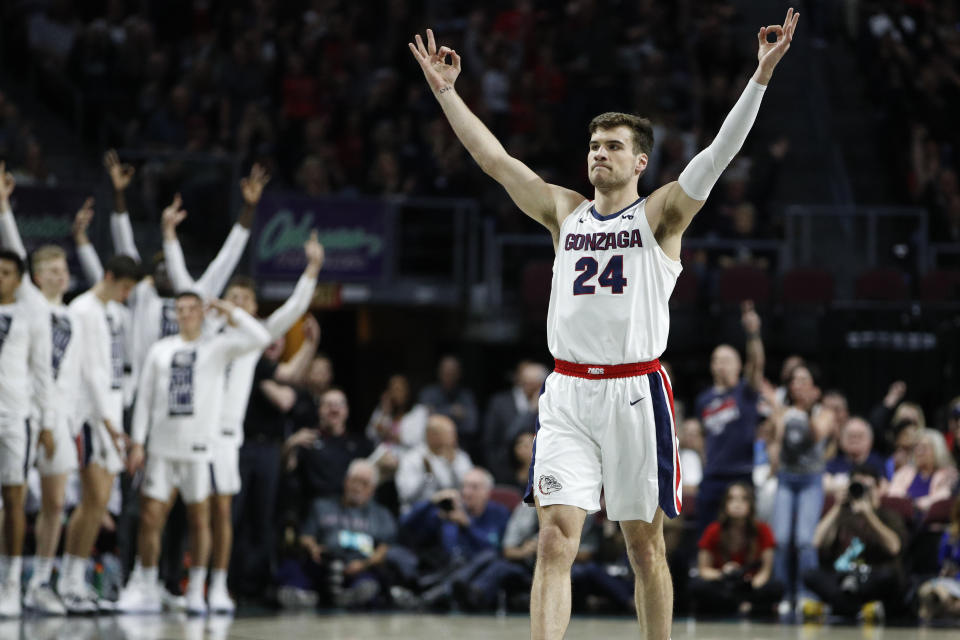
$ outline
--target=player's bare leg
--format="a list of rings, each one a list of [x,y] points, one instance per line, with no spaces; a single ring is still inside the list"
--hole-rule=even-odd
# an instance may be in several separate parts
[[[162,531],[174,499],[175,494],[166,502],[145,496],[141,496],[141,509],[138,536],[138,554],[142,568],[153,568],[158,566],[161,544]]]
[[[81,501],[71,516],[67,528],[65,544],[65,552],[75,557],[87,558],[96,540],[107,506],[115,475],[98,465],[90,464],[81,471],[82,489]]]
[[[44,558],[51,558],[55,556],[61,533],[61,520],[64,508],[64,497],[67,475],[66,473],[41,477],[41,506],[36,523],[36,556]]]
[[[208,498],[200,502],[186,505],[189,536],[189,546],[192,563],[189,574],[188,588],[186,595],[188,612],[205,612],[206,606],[204,592],[211,547],[210,512],[210,499]]]
[[[579,547],[586,511],[578,507],[563,505],[540,506],[537,499],[537,507],[540,526],[537,557],[531,594],[531,639],[536,640],[558,640],[563,638],[570,619],[571,607],[571,568]]]
[[[228,568],[232,547],[233,533],[231,515],[233,495],[213,495],[211,499],[212,543],[212,569],[226,571]]]
[[[630,562],[635,574],[635,602],[641,631],[648,640],[666,640],[670,637],[672,622],[673,598],[673,588],[666,557],[666,551],[663,532],[664,512],[658,508],[652,524],[641,521],[622,521],[620,525],[624,535]]]
[[[7,558],[7,573],[0,588],[0,615],[7,617],[19,616],[21,612],[21,586],[22,550],[26,521],[24,510],[24,503],[26,492],[24,484],[3,486],[0,490],[6,510],[3,526],[5,544],[4,551]]]

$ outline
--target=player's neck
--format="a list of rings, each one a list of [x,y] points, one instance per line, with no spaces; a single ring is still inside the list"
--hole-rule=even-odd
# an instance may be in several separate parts
[[[597,213],[601,216],[609,215],[622,210],[634,203],[639,198],[636,183],[632,182],[619,188],[607,190],[595,189],[594,207]]]
[[[12,294],[8,296],[4,296],[0,295],[0,305],[6,305],[13,304],[16,300],[16,295]]]
[[[111,300],[111,296],[110,296],[104,281],[102,281],[93,286],[93,292],[95,296],[99,299],[101,303],[106,304]]]
[[[198,339],[202,335],[202,330],[188,331],[184,329],[181,329],[180,335],[183,340],[187,342],[192,342]]]
[[[63,293],[54,293],[42,292],[46,300],[52,305],[57,306],[61,306],[63,303]]]

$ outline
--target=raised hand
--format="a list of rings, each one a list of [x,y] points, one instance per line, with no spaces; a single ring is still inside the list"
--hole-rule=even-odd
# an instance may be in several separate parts
[[[163,210],[161,220],[161,225],[165,235],[175,234],[175,229],[187,216],[187,212],[182,209],[182,199],[180,193],[176,193],[171,204]]]
[[[0,162],[0,202],[9,205],[9,198],[15,189],[16,183],[14,176],[10,173],[6,171],[5,162]]]
[[[304,246],[304,251],[307,259],[308,265],[314,272],[318,272],[322,267],[325,255],[325,251],[323,246],[318,239],[318,232],[313,230]]]
[[[115,150],[111,149],[104,154],[104,165],[111,179],[115,191],[124,191],[129,185],[135,173],[135,168],[131,165],[121,163]]]
[[[261,198],[264,188],[270,179],[270,175],[262,165],[258,164],[254,164],[248,177],[241,179],[240,184],[243,197],[246,204],[252,207],[256,206]]]
[[[755,310],[753,301],[744,301],[741,306],[742,316],[742,325],[745,332],[748,336],[759,333],[761,326],[761,319]]]
[[[789,8],[783,25],[772,25],[761,28],[758,34],[758,59],[759,63],[757,72],[760,77],[755,79],[762,84],[766,84],[769,80],[775,67],[783,57],[789,48],[799,19],[799,13],[794,13],[794,8]],[[776,38],[775,42],[769,42],[766,37],[771,33],[775,34]]]
[[[232,303],[226,300],[218,299],[210,299],[207,304],[209,309],[215,310],[219,313],[229,318],[237,307]]]
[[[72,233],[77,246],[89,243],[87,235],[87,230],[91,222],[94,215],[94,197],[88,197],[77,212],[72,225]]]
[[[420,34],[415,35],[416,44],[408,43],[409,48],[420,65],[427,81],[433,91],[437,95],[453,89],[454,84],[461,71],[461,60],[459,55],[451,48],[444,46],[437,49],[434,35],[431,29],[427,29],[427,43],[425,47]],[[448,55],[452,59],[449,64],[446,60]]]

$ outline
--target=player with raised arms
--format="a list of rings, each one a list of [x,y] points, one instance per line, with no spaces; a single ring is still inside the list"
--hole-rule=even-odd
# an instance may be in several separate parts
[[[673,591],[666,560],[663,533],[664,514],[676,518],[681,508],[681,474],[669,379],[657,360],[666,347],[669,325],[668,301],[680,271],[681,237],[723,171],[742,146],[753,123],[774,69],[789,48],[800,15],[789,9],[784,23],[758,30],[758,67],[710,145],[691,160],[678,179],[640,199],[637,182],[646,168],[654,140],[650,121],[624,113],[604,113],[591,120],[587,168],[595,193],[592,201],[571,190],[547,183],[507,152],[453,89],[461,68],[460,56],[447,46],[438,47],[430,29],[425,44],[419,34],[409,46],[454,132],[484,172],[501,184],[519,208],[551,231],[556,252],[548,318],[548,345],[557,363],[540,397],[538,427],[526,498],[537,505],[540,522],[539,548],[531,598],[531,633],[534,640],[562,638],[569,622],[571,599],[570,573],[585,516],[600,509],[600,490],[604,487],[608,517],[620,521],[636,578],[635,598],[641,631],[647,638],[662,640],[670,636]]]

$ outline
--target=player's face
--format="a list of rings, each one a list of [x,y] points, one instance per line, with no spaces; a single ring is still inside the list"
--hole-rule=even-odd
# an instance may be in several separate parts
[[[245,311],[252,316],[256,315],[258,307],[255,292],[247,287],[233,286],[227,290],[225,299]]]
[[[182,296],[176,300],[176,309],[177,319],[182,332],[187,333],[195,333],[201,329],[204,321],[204,311],[202,302],[199,298],[192,296]]]
[[[21,277],[14,262],[7,260],[0,259],[0,297],[7,299],[12,298],[21,282]]]
[[[69,286],[69,271],[67,263],[64,258],[54,258],[43,262],[37,266],[35,273],[35,278],[38,286],[44,294],[61,295],[66,292]]]
[[[593,133],[590,141],[587,162],[588,176],[592,185],[599,189],[614,189],[628,184],[639,176],[646,164],[646,154],[634,155],[632,133],[628,127],[619,126],[609,129],[600,129]]]
[[[112,274],[108,274],[108,281],[109,285],[107,291],[111,300],[121,303],[125,302],[136,285],[136,281],[129,278],[122,278],[118,280],[113,279]]]

